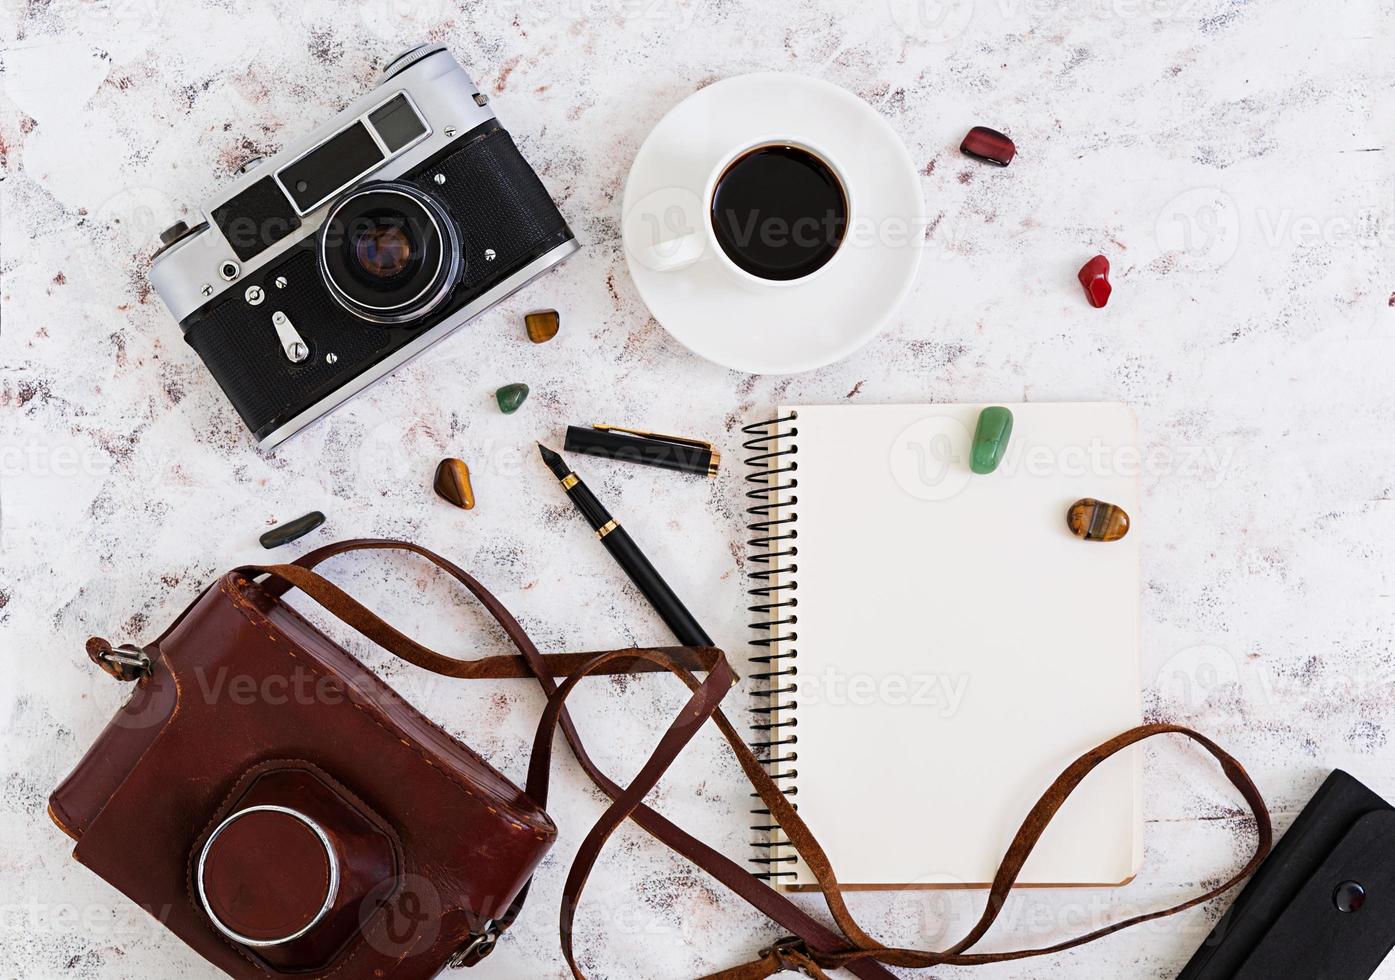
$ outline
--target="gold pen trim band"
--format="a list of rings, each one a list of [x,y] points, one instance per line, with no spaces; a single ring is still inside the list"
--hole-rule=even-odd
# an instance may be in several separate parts
[[[574,487],[579,481],[576,475],[571,473],[569,473],[559,481],[563,489],[568,491]]]
[[[596,531],[596,535],[598,539],[602,539],[612,531],[618,527],[617,523],[613,518]]]

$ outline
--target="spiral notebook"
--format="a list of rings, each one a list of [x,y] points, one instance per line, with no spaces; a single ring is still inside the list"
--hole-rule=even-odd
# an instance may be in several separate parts
[[[1125,404],[1011,404],[1015,426],[998,470],[976,476],[967,463],[979,405],[780,407],[772,421],[746,426],[752,522],[751,592],[756,613],[754,746],[826,850],[846,888],[965,887],[989,883],[1022,819],[1049,784],[1077,755],[1140,722],[1139,448],[1135,417]],[[1137,755],[1125,752],[1101,765],[1067,802],[1025,866],[1021,882],[1030,885],[1118,885],[1131,880],[1141,861],[1140,773]],[[1065,519],[1070,504],[1086,496],[1120,505],[1134,525],[1118,542],[1086,541],[1071,535]],[[772,821],[759,822],[755,861],[771,881],[796,891],[814,880]]]

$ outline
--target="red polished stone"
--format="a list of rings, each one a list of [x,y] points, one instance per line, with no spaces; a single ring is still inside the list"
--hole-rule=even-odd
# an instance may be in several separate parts
[[[990,128],[978,126],[971,129],[961,144],[961,152],[969,156],[1005,167],[1011,162],[1015,155],[1016,149],[1012,140],[1005,135]]]
[[[1108,259],[1102,255],[1097,255],[1082,266],[1077,275],[1091,305],[1096,308],[1103,308],[1107,303],[1112,291],[1108,276],[1110,267]]]

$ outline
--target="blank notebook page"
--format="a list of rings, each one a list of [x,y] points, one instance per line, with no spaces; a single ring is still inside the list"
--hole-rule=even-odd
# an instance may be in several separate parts
[[[798,722],[793,784],[800,813],[826,849],[839,880],[849,886],[938,886],[989,883],[1022,819],[1049,784],[1078,754],[1139,723],[1139,529],[1114,542],[1084,541],[1069,533],[1065,514],[1072,503],[1087,496],[1118,504],[1139,521],[1139,456],[1136,420],[1121,404],[1010,404],[1015,422],[1006,457],[994,474],[976,475],[967,466],[979,405],[781,407],[781,417],[797,410],[797,434],[781,437],[797,464],[797,573],[797,639],[785,644],[798,668],[793,708],[776,717]],[[1140,784],[1137,755],[1130,749],[1097,768],[1061,810],[1023,871],[1026,884],[1122,884],[1136,873],[1141,857]],[[780,883],[794,888],[814,881],[801,862],[776,866],[798,874]]]

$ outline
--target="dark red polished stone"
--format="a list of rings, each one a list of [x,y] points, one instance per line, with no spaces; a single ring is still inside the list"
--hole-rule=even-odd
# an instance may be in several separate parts
[[[978,126],[971,129],[961,144],[961,152],[971,157],[1006,167],[1015,156],[1016,149],[1012,140],[1005,135],[990,128]]]
[[[1078,274],[1079,280],[1085,291],[1090,304],[1096,308],[1104,308],[1113,290],[1108,278],[1110,266],[1107,258],[1102,255],[1097,255],[1082,266]]]

